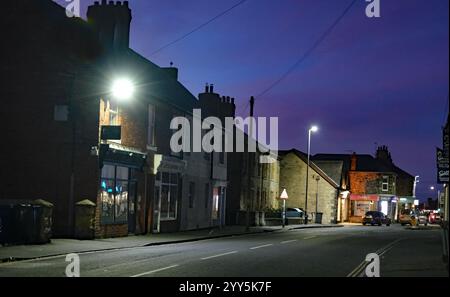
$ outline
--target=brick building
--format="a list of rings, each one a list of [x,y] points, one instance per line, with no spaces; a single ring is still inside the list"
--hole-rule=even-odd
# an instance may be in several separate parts
[[[49,0],[24,1],[18,0],[6,4],[7,13],[4,39],[8,58],[1,65],[3,73],[9,73],[5,88],[0,89],[1,99],[9,103],[1,111],[2,126],[6,128],[3,141],[12,145],[1,147],[2,165],[9,171],[1,170],[2,185],[0,192],[0,199],[46,199],[54,204],[54,236],[72,237],[75,221],[74,204],[86,198],[96,203],[95,222],[95,237],[123,236],[131,233],[166,232],[215,226],[223,222],[225,205],[227,157],[211,155],[206,158],[204,153],[174,153],[170,146],[170,139],[174,131],[170,129],[170,121],[177,116],[192,117],[193,108],[204,108],[206,113],[212,115],[216,110],[209,108],[210,98],[198,101],[178,80],[178,71],[175,67],[160,68],[129,48],[129,35],[132,16],[127,2],[96,2],[88,8],[88,21],[66,17],[65,9]],[[134,84],[135,92],[131,99],[123,102],[112,96],[110,89],[115,80],[126,77]],[[234,110],[234,103],[221,100],[216,105],[217,110]],[[120,137],[106,137],[110,132],[120,130]]]
[[[394,164],[390,154],[386,146],[380,146],[377,150],[375,157],[367,154],[317,154],[312,157],[312,160],[317,163],[325,161],[338,160],[343,162],[343,179],[342,188],[346,189],[345,194],[340,196],[339,207],[339,211],[342,221],[360,222],[366,211],[373,210],[379,210],[394,219],[398,218],[399,213],[402,209],[411,207],[411,202],[413,194],[414,177]]]

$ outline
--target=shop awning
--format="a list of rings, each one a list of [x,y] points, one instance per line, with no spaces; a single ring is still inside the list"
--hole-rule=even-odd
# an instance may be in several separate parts
[[[354,194],[350,194],[350,200],[361,201],[377,201],[379,200],[379,196],[375,194],[373,195],[364,195]]]
[[[118,148],[118,145],[105,144],[101,144],[100,155],[100,166],[102,167],[104,163],[110,163],[120,165],[127,167],[134,168],[141,170],[145,164],[146,160],[146,154],[136,151],[137,150],[128,149],[122,146]]]

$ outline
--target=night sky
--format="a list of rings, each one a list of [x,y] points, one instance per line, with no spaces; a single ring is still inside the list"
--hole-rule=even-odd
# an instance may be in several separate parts
[[[365,14],[366,1],[358,0],[348,13],[316,50],[284,80],[264,96],[256,99],[255,116],[278,116],[280,124],[280,147],[284,149],[295,147],[306,151],[309,124],[318,124],[321,130],[312,138],[312,153],[374,153],[376,145],[388,145],[395,163],[413,175],[421,175],[416,195],[422,198],[438,195],[428,189],[436,183],[435,146],[442,146],[441,126],[444,124],[448,108],[449,52],[449,0],[381,0],[381,19],[368,19]],[[206,82],[214,83],[216,92],[237,98],[238,114],[242,114],[250,96],[259,94],[291,67],[348,6],[351,0],[250,0],[185,39],[154,55],[154,51],[190,31],[235,4],[240,0],[129,0],[133,15],[130,46],[135,50],[160,66],[168,66],[171,61],[179,68],[180,80],[195,96],[202,91]],[[82,17],[85,17],[86,7],[94,1],[82,0]]]

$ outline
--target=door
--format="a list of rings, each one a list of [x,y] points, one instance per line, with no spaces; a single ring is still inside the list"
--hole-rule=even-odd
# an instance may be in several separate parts
[[[154,203],[153,208],[153,224],[152,229],[153,233],[159,233],[160,231],[160,215],[161,201],[160,197],[161,195],[160,190],[161,192],[161,188],[159,184],[156,184],[155,187]]]
[[[130,234],[134,234],[136,230],[136,201],[137,183],[132,181],[129,185],[128,209],[128,231]]]

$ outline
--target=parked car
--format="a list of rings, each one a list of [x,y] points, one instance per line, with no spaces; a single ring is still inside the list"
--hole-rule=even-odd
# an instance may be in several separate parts
[[[383,224],[387,225],[385,226],[390,226],[391,222],[391,219],[384,214],[383,212],[377,211],[368,211],[363,218],[362,223],[364,225],[370,224],[371,225],[377,225],[381,226]]]
[[[298,208],[286,208],[286,217],[289,218],[300,218],[304,217],[304,211],[302,209]]]
[[[441,214],[437,212],[430,212],[429,216],[428,217],[428,222],[431,224],[440,224],[442,221]]]
[[[419,226],[421,224],[426,226],[427,224],[428,226],[428,213],[423,211],[417,213],[418,222]]]
[[[407,224],[412,225],[413,225],[413,220],[417,220],[418,219],[418,215],[416,211],[409,209],[405,209],[401,211],[399,218],[399,224],[400,222],[402,226]]]

